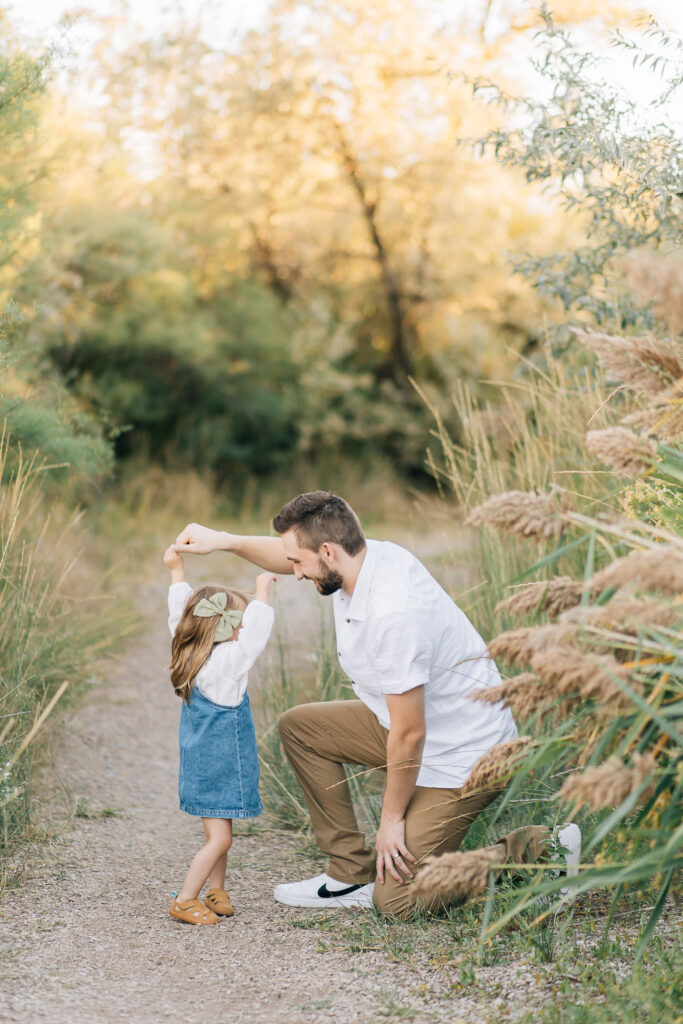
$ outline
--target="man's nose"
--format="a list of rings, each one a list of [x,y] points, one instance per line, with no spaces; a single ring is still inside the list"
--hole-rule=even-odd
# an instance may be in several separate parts
[[[295,569],[294,572],[297,581],[300,581],[305,578],[302,570],[300,569]]]

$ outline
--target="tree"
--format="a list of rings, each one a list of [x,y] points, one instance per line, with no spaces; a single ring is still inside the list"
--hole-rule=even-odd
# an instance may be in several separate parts
[[[482,139],[482,147],[491,149],[503,165],[521,168],[529,182],[543,182],[584,225],[586,239],[581,245],[538,257],[518,257],[517,269],[543,293],[559,299],[565,308],[587,313],[592,321],[620,329],[651,324],[651,319],[624,284],[623,256],[638,247],[671,249],[679,244],[683,227],[683,139],[665,119],[665,104],[670,103],[683,84],[683,42],[650,21],[644,38],[650,47],[617,33],[613,44],[633,54],[633,61],[662,76],[660,94],[653,107],[662,110],[663,119],[653,122],[636,103],[598,74],[604,59],[584,50],[544,7],[538,36],[542,54],[536,65],[551,88],[550,97],[512,97],[496,85],[475,81],[476,91],[486,90],[494,101],[522,115],[520,128],[498,127]]]
[[[38,140],[46,86],[50,76],[53,54],[48,51],[34,57],[13,38],[6,14],[0,10],[0,149],[3,155],[0,177],[0,305],[3,311],[0,315],[0,417],[9,429],[13,443],[75,468],[78,472],[96,476],[108,470],[111,464],[110,446],[102,440],[98,426],[82,413],[50,370],[23,346],[22,310],[12,298],[22,286],[22,274],[40,246],[40,214],[35,207],[35,196],[40,178],[45,173],[43,149]]]

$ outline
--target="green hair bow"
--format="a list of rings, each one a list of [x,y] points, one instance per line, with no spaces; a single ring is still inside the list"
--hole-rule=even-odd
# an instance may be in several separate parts
[[[243,611],[235,609],[226,610],[227,596],[226,592],[220,592],[210,597],[201,599],[193,611],[194,615],[200,617],[212,617],[218,615],[220,619],[215,632],[214,641],[218,642],[230,639],[234,631],[241,622],[243,617]]]

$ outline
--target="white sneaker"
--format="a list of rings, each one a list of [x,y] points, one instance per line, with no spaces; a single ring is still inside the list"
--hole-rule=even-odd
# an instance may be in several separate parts
[[[562,847],[565,851],[563,855],[566,863],[565,873],[567,877],[575,877],[578,873],[578,867],[581,855],[581,830],[575,823],[567,823],[555,831],[553,839],[556,848]],[[561,889],[561,897],[568,902],[572,901],[574,897],[574,890],[571,886]]]
[[[340,908],[357,907],[372,908],[374,883],[349,885],[335,880],[324,873],[312,878],[298,882],[278,885],[273,892],[275,900],[288,906],[315,908]]]

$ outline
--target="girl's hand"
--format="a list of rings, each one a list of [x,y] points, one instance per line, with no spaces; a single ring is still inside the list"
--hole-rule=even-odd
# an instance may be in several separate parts
[[[255,584],[255,597],[264,603],[268,603],[271,584],[277,582],[277,577],[269,572],[264,572],[257,576]]]
[[[165,564],[171,571],[184,570],[184,558],[177,552],[172,544],[166,551],[163,559]]]

